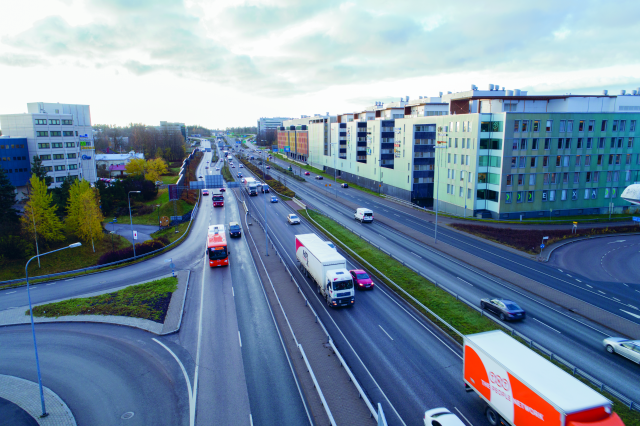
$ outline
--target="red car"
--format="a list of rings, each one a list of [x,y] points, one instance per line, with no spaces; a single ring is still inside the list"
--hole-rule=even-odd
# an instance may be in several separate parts
[[[357,288],[364,289],[373,289],[374,284],[368,275],[364,270],[351,270],[350,273],[352,277]]]
[[[309,176],[310,175],[310,171],[309,173],[308,171],[304,173],[304,175]]]

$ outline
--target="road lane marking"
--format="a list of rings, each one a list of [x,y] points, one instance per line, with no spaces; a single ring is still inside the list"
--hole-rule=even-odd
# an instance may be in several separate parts
[[[473,426],[465,416],[461,413],[459,409],[456,409],[458,408],[454,406],[454,408],[470,426]]]
[[[628,306],[634,309],[638,310],[638,308],[632,305],[628,304]]]
[[[602,294],[606,294],[606,293],[600,290],[597,291]]]
[[[567,276],[573,278],[570,274],[566,274]]]
[[[618,243],[625,242],[625,240],[618,240],[616,241],[615,241],[607,243],[608,244]]]
[[[417,257],[422,258],[421,256],[411,251],[410,252],[410,253]]]
[[[587,284],[584,285],[588,286],[586,287],[593,288],[591,285]]]
[[[559,269],[558,270],[558,271],[563,272],[563,270]]]
[[[52,283],[48,283],[45,285],[49,286],[47,285],[53,285],[57,283],[58,282],[54,282]]]
[[[64,280],[66,281],[70,281],[75,279],[73,278],[69,279]]]
[[[541,321],[540,321],[535,318],[531,318],[534,320],[543,325],[560,334],[562,334],[561,332],[550,326]]]
[[[629,287],[629,285],[625,283],[621,283],[623,284],[628,287]]]
[[[621,311],[626,313],[636,318],[640,319],[640,315],[635,314],[624,310],[620,309]]]
[[[232,296],[235,297],[234,289],[232,285],[231,290],[232,288]]]
[[[5,293],[6,294],[12,294],[17,292],[18,291],[14,291]]]
[[[194,400],[194,410],[190,413],[191,417],[190,422],[191,426],[195,425],[195,419],[197,399],[198,386],[199,376],[200,356],[201,352],[202,332],[203,312],[204,292],[205,284],[204,285],[205,277],[205,267],[207,263],[205,258],[203,262],[203,267],[201,285],[201,293],[200,297],[201,299],[199,316],[198,337],[196,360],[196,363],[194,375],[193,396]]]
[[[242,346],[241,335],[239,330],[238,331],[239,344],[241,348]]]
[[[471,286],[472,286],[474,285],[466,281],[459,277],[456,278],[463,282]]]
[[[379,325],[380,329],[393,341],[394,339],[383,329],[381,325]]]
[[[576,281],[580,282],[582,281],[576,278]]]
[[[194,426],[195,422],[195,401],[192,392],[188,375],[184,366],[178,357],[166,346],[161,342],[155,338],[152,338],[152,340],[159,344],[169,352],[178,363],[181,369],[187,385],[188,394],[190,410],[190,426]]]
[[[620,302],[621,300],[614,297],[611,298],[614,300]]]

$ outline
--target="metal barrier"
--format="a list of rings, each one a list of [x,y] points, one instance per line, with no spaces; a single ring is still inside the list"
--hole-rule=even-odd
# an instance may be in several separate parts
[[[524,334],[516,330],[505,323],[490,315],[486,315],[482,309],[446,287],[438,284],[437,281],[432,279],[424,273],[419,272],[420,275],[432,283],[436,287],[445,291],[467,305],[505,329],[513,336],[517,336],[526,342],[530,347],[544,353],[552,361],[554,360],[571,371],[573,375],[581,376],[600,389],[600,391],[605,391],[613,395],[632,410],[640,411],[640,404],[590,375],[538,343],[529,338]],[[424,310],[435,317],[457,335],[464,338],[464,335],[420,302],[400,286],[381,272],[340,240],[329,232],[308,215],[309,219],[328,236],[332,237],[335,241],[340,243],[342,247],[346,249],[386,280],[394,286]],[[374,247],[393,258],[402,264],[408,267],[405,263],[394,257],[356,232],[337,222],[341,226],[359,237]],[[327,215],[321,212],[313,210],[314,212],[333,220]],[[417,272],[414,268],[409,268],[413,270]]]

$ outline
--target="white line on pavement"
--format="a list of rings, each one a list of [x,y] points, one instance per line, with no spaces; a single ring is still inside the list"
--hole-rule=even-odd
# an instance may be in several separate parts
[[[238,331],[239,344],[241,348],[242,346],[241,335],[239,330]]]
[[[600,290],[597,291],[602,294],[606,294],[606,293]]]
[[[461,413],[459,409],[456,409],[458,408],[454,406],[454,408],[463,418],[470,426],[473,426],[465,416]]]
[[[624,310],[620,309],[621,311],[626,313],[630,315],[639,319],[640,319],[640,315],[635,314]]]
[[[64,280],[66,281],[70,281],[75,279],[73,278],[69,279]]]
[[[614,300],[620,302],[620,299],[618,299],[614,297],[611,298]]]
[[[572,276],[570,274],[566,274],[567,276],[572,278]]]
[[[159,344],[168,351],[179,364],[186,382],[187,386],[191,417],[190,426],[194,426],[195,416],[195,402],[192,393],[190,382],[185,368],[179,358],[166,346],[161,342],[155,338],[152,338],[152,340]]]
[[[384,333],[393,341],[394,339],[383,329],[381,325],[379,325],[379,326]]]
[[[563,270],[559,269],[557,269],[561,272],[563,272]]]
[[[12,294],[17,292],[18,291],[14,291],[5,293],[6,294]]]
[[[459,277],[456,278],[463,282],[471,286],[472,286],[474,285],[466,281]]]
[[[587,284],[584,285],[588,286],[586,287],[593,288],[591,285]]]
[[[48,283],[46,284],[47,286],[56,284],[56,282],[52,283]]]
[[[628,306],[634,309],[638,310],[638,308],[630,304],[628,304]]]
[[[560,334],[562,334],[561,332],[550,326],[541,321],[540,321],[535,318],[531,318],[534,320],[543,325]]]
[[[421,256],[415,253],[410,251],[410,253],[417,257],[422,258]]]
[[[231,290],[232,288],[232,296],[235,297],[234,289],[232,285]]]
[[[576,281],[580,282],[582,281],[576,278]]]
[[[195,423],[195,418],[197,402],[197,396],[199,376],[199,370],[201,349],[202,333],[203,312],[204,290],[205,286],[204,282],[205,278],[205,273],[206,259],[203,262],[203,269],[201,285],[200,306],[199,318],[198,335],[197,351],[196,356],[196,363],[194,375],[193,395],[194,401],[194,409],[191,415],[191,425],[193,426]]]

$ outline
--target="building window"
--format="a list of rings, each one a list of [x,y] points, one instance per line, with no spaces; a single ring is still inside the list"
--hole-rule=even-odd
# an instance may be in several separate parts
[[[580,173],[576,172],[574,172],[574,176],[573,183],[575,184],[579,183],[579,179]]]
[[[56,177],[56,182],[64,182],[65,178],[66,177]]]
[[[561,165],[561,156],[559,155],[557,156],[556,157],[556,164],[555,162],[556,167],[560,167]]]
[[[54,166],[54,170],[57,171],[64,171],[65,169],[65,165],[56,165],[58,166]]]
[[[449,152],[447,155],[448,161],[446,162],[451,163],[451,155]]]
[[[544,148],[545,150],[549,150],[550,148],[550,143],[551,139],[549,138],[545,138]]]
[[[576,155],[575,164],[576,166],[580,166],[581,161],[581,157],[580,155]]]
[[[627,165],[631,164],[631,154],[626,154],[625,164]]]
[[[584,199],[589,199],[590,194],[590,190],[589,188],[585,188],[584,193]]]
[[[76,157],[76,153],[68,153],[67,156],[68,159],[75,159]]]
[[[608,171],[607,174],[607,182],[611,182],[612,180],[612,174],[614,174],[610,171]]]
[[[619,131],[621,132],[625,131],[626,124],[626,120],[620,120],[619,125]]]
[[[611,188],[605,188],[604,197],[606,199],[608,199],[610,195]]]
[[[563,148],[564,140],[563,138],[559,138],[558,141],[558,145],[557,147],[559,150]]]
[[[553,120],[547,120],[546,123],[546,132],[551,132],[552,130],[552,128]]]
[[[561,201],[565,201],[567,198],[567,190],[565,189],[564,188],[561,192]]]
[[[573,132],[573,120],[568,120],[567,123],[567,132]]]
[[[545,173],[544,175],[543,173],[543,184],[549,184],[549,173]]]
[[[49,136],[49,132],[47,131],[37,131],[36,134],[37,137],[47,137]]]
[[[453,157],[453,164],[456,164],[457,156],[457,154],[454,154]]]
[[[549,190],[549,201],[551,202],[555,201],[555,190]]]
[[[62,132],[63,136],[69,137],[70,136],[72,137],[74,135],[73,132],[74,131],[64,131]]]
[[[531,156],[530,159],[530,166],[531,168],[535,168],[537,164],[537,157],[535,156]]]
[[[62,125],[73,125],[73,120],[62,120]]]
[[[516,132],[516,133],[520,131],[520,120],[514,120],[514,132]]]
[[[615,157],[615,163],[616,165],[620,165],[621,163],[621,155],[619,154],[618,153]]]
[[[570,160],[570,156],[564,156],[563,161],[563,165],[564,167],[568,167],[569,165]]]
[[[511,167],[514,168],[516,167],[517,163],[517,157],[511,157]],[[640,155],[639,157],[639,165],[640,163]]]
[[[518,185],[520,186],[524,184],[524,174],[518,174]]]
[[[77,164],[70,164],[69,166],[69,170],[77,170]]]
[[[457,148],[458,148],[458,138],[455,138],[454,141],[454,147]]]
[[[513,139],[512,146],[512,150],[518,150],[518,140],[520,139]]]
[[[617,142],[617,146],[618,148],[622,148],[623,142],[623,138],[618,138]]]
[[[526,150],[527,148],[527,139],[521,139],[520,142],[520,149],[522,150]]]
[[[512,203],[512,192],[505,192],[505,203],[508,204]],[[470,198],[469,196],[468,198]]]
[[[51,131],[50,134],[51,137],[59,137],[61,136],[61,132],[59,131]]]
[[[631,172],[630,170],[626,170],[625,173],[625,181],[627,181],[627,182],[631,180]]]
[[[529,185],[534,187],[536,179],[536,174],[530,174],[529,181]]]
[[[611,165],[613,164],[613,161],[614,155],[612,154],[610,155],[609,156],[608,164]]]
[[[569,179],[569,173],[563,173],[563,183],[568,183]]]
[[[521,191],[517,192],[517,203],[522,203],[525,193],[524,191]]]
[[[460,187],[459,188],[459,197],[463,197],[464,196],[463,192],[464,188],[462,186]]]
[[[618,120],[613,120],[612,125],[612,131],[614,132],[618,131]]]
[[[52,145],[52,148],[63,148],[63,144],[61,142],[57,143],[59,142],[54,142],[50,145]]]
[[[73,142],[66,142],[65,144],[66,148],[73,148],[75,147],[75,143]]]
[[[579,122],[579,126],[578,130],[579,132],[583,132],[584,130],[584,120],[580,120]]]
[[[578,138],[577,141],[577,149],[581,149],[582,148],[583,138]]]
[[[590,183],[592,179],[592,172],[586,172],[586,177],[585,181],[586,183]]]
[[[546,190],[543,190],[542,193],[542,201],[544,202],[548,201],[548,192],[550,191]]]
[[[49,119],[49,124],[52,125],[60,125],[60,120],[56,119]]]
[[[605,139],[604,137],[600,137],[598,141],[598,148],[600,149],[604,149],[605,143]]]
[[[35,119],[35,124],[38,125],[45,125],[47,124],[47,120],[45,119]]]
[[[559,132],[563,133],[564,131],[565,133],[566,125],[566,120],[560,120],[559,125]]]
[[[538,148],[538,138],[533,138],[532,141],[532,150],[537,150]]]
[[[614,182],[618,182],[619,180],[619,171],[614,171],[613,174],[613,180]]]
[[[552,184],[556,184],[557,182],[557,173],[550,173],[550,183]]]
[[[628,140],[628,142],[627,147],[629,148],[633,148],[633,137],[629,137]]]
[[[549,156],[543,156],[543,167],[548,167],[549,163]]]
[[[53,154],[53,159],[56,160],[60,160],[64,159],[64,154]]]
[[[50,144],[48,143],[38,143],[38,149],[48,149],[50,148]]]
[[[509,174],[507,175],[506,176],[506,186],[512,186],[513,180],[513,175]]]
[[[592,149],[593,142],[593,138],[587,138],[587,143],[586,148],[588,149]]]
[[[601,125],[601,131],[603,132],[607,130],[607,120],[602,120]]]
[[[522,120],[522,132],[527,132],[528,130],[529,124],[529,120]]]
[[[599,181],[599,174],[600,172],[598,171],[597,171],[593,172],[593,174],[592,180],[595,184],[596,183]]]
[[[539,120],[534,120],[533,123],[533,132],[539,132],[539,128],[540,124]]]
[[[631,120],[630,123],[630,132],[634,132],[635,130],[636,124],[636,120]]]
[[[565,141],[565,146],[564,144],[565,149],[571,149],[571,143],[572,139],[570,138],[566,138]]]
[[[520,157],[519,158],[519,168],[524,168],[526,163],[526,157],[522,156]]]
[[[41,155],[39,156],[40,160],[46,161],[47,160],[51,160],[51,155],[49,154],[45,155]]]
[[[588,126],[588,130],[589,132],[593,132],[595,127],[595,120],[590,120]]]

